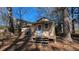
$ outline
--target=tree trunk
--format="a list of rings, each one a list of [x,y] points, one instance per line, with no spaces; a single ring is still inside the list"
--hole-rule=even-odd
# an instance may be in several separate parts
[[[7,7],[8,11],[9,21],[9,27],[10,25],[9,30],[10,32],[14,33],[14,29],[12,16],[12,8],[11,7]]]
[[[72,33],[76,33],[75,32],[74,22],[76,21],[72,20],[72,31],[73,29]]]
[[[72,27],[71,25],[72,25],[70,21],[69,15],[66,7],[64,10],[64,14],[63,23],[63,27],[65,35],[64,39],[68,41],[72,41],[71,35],[71,31]]]

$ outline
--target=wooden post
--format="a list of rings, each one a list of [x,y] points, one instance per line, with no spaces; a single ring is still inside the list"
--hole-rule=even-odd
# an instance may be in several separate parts
[[[56,42],[56,38],[55,27],[55,22],[52,22],[51,28],[50,31],[50,39],[51,37],[54,41],[55,44]]]

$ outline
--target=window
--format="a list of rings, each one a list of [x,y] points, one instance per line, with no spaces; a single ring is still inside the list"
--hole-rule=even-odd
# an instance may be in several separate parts
[[[45,28],[48,28],[48,23],[45,23]]]
[[[41,25],[38,25],[38,30],[41,30]]]

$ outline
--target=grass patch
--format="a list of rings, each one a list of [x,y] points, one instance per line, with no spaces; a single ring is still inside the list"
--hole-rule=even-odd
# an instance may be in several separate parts
[[[7,26],[0,26],[0,30],[1,29],[7,28]]]

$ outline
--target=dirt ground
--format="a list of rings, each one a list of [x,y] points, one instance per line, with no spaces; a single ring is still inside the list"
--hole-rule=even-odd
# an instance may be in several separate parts
[[[30,51],[31,50],[35,50],[37,45],[37,50],[44,51],[79,51],[79,44],[74,42],[72,43],[64,41],[60,41],[62,40],[58,41],[55,43],[54,42],[50,42],[46,45],[38,44],[36,45],[32,44],[34,45],[30,44],[28,46]]]
[[[19,36],[17,41],[17,36],[13,34],[10,34],[10,35],[2,39],[4,40],[1,40],[0,38],[0,51],[79,51],[79,42],[74,40],[72,41],[74,42],[65,41],[62,39],[58,39],[57,37],[57,42],[55,43],[52,41],[48,41],[48,44],[36,43],[34,43],[31,37],[25,37],[25,39],[23,35],[21,35],[20,38]],[[6,35],[5,34],[5,36],[6,36]]]

